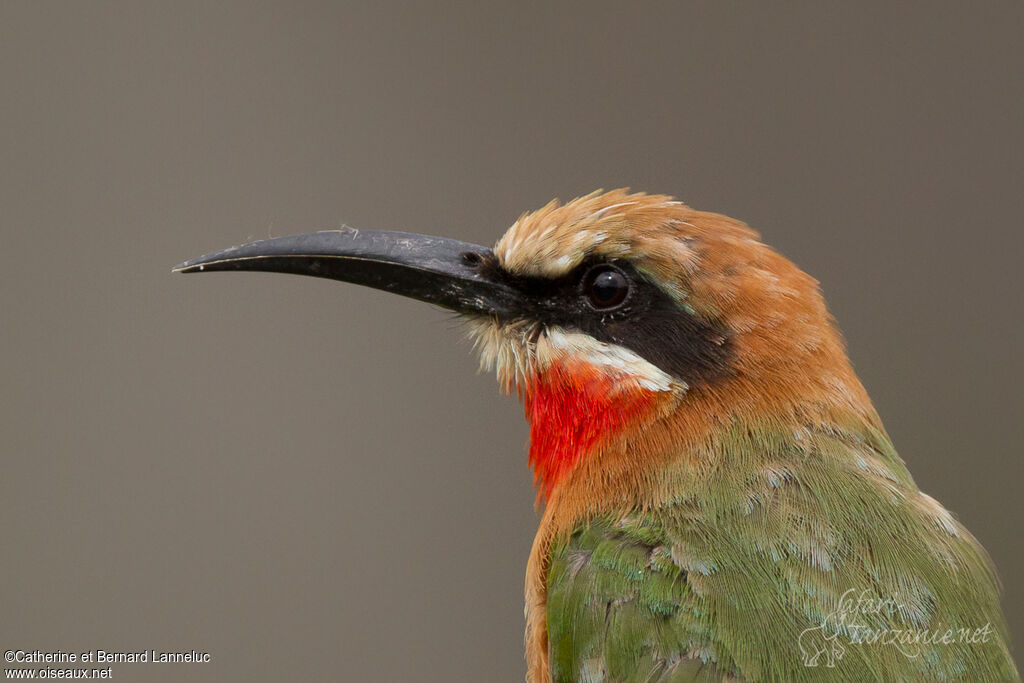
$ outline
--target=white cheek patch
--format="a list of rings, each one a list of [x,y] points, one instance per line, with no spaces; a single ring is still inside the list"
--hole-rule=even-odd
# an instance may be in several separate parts
[[[617,379],[630,381],[648,391],[671,391],[686,388],[684,384],[676,380],[659,368],[627,348],[599,341],[586,334],[569,332],[558,328],[552,328],[537,341],[537,356],[543,366],[559,360],[585,363]]]
[[[480,355],[482,369],[495,371],[500,385],[508,393],[514,388],[524,389],[533,376],[546,370],[555,362],[585,363],[621,383],[624,388],[635,387],[654,392],[683,392],[689,387],[625,347],[601,342],[588,335],[555,327],[540,331],[537,324],[525,322],[500,323],[486,318],[469,319],[471,337]]]

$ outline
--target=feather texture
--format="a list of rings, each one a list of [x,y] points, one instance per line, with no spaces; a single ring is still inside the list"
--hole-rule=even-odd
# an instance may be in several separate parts
[[[690,208],[669,197],[617,190],[548,205],[519,219],[494,248],[497,269],[536,292],[559,291],[562,299],[544,299],[542,307],[571,310],[553,327],[551,313],[514,320],[476,319],[472,325],[484,364],[494,367],[504,388],[523,397],[531,425],[531,461],[546,503],[528,565],[526,587],[528,677],[533,683],[735,681],[754,683],[833,681],[1019,681],[999,604],[999,587],[988,556],[977,541],[935,500],[920,492],[897,454],[845,354],[844,344],[815,281],[738,220]],[[595,263],[612,264],[634,280],[632,292],[620,311],[590,313],[570,284]]]
[[[547,627],[552,681],[697,681],[701,680],[800,681],[1018,681],[998,605],[998,586],[986,553],[967,531],[917,488],[884,435],[864,425],[840,428],[806,427],[801,436],[771,428],[731,428],[720,443],[732,453],[732,466],[716,468],[698,481],[667,468],[659,475],[675,481],[676,500],[650,509],[623,509],[583,522],[553,547],[547,579]],[[940,641],[947,631],[953,634],[951,643]]]

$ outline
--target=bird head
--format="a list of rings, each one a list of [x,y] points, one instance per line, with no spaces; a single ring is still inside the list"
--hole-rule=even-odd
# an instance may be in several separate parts
[[[869,400],[848,363],[843,345],[814,279],[760,241],[758,234],[740,222],[718,214],[696,211],[670,197],[618,191],[593,193],[564,204],[555,202],[519,218],[492,249],[444,238],[387,231],[340,230],[264,240],[189,260],[176,271],[253,270],[304,274],[362,284],[415,298],[456,311],[467,319],[484,366],[496,371],[500,386],[521,396],[531,428],[530,461],[540,495],[550,500],[566,496],[585,501],[642,500],[657,496],[658,469],[677,465],[682,452],[695,467],[714,467],[720,455],[714,447],[716,434],[754,423],[825,423],[850,414],[876,422]]]

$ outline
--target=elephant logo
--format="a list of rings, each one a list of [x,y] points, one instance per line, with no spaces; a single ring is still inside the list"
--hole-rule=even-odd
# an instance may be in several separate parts
[[[822,654],[824,655],[827,668],[834,668],[836,661],[842,658],[846,651],[843,645],[839,642],[837,633],[825,630],[824,625],[820,625],[803,630],[799,636],[798,643],[802,654],[804,666],[809,667],[818,667]]]

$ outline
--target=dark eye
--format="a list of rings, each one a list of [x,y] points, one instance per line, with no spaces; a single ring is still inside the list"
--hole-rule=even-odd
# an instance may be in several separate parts
[[[598,266],[589,271],[584,278],[583,285],[583,290],[589,301],[595,308],[606,309],[614,307],[622,303],[629,292],[629,281],[622,272],[612,266]]]

